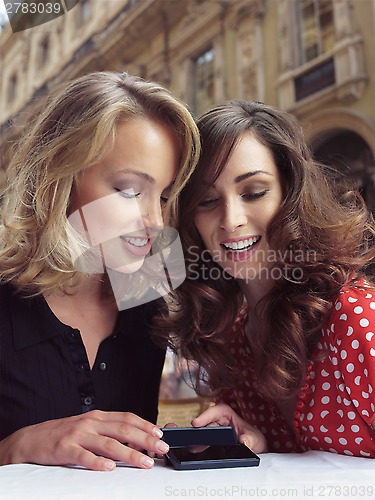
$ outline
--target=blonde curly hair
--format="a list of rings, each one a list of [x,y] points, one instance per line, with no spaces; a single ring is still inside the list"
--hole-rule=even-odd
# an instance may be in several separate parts
[[[67,214],[72,188],[83,171],[113,148],[118,124],[131,116],[144,117],[166,125],[172,129],[178,138],[180,149],[180,167],[166,209],[169,224],[176,224],[177,202],[179,193],[189,178],[197,162],[200,148],[198,131],[194,121],[187,108],[160,85],[126,73],[108,72],[96,72],[81,77],[60,87],[42,102],[38,111],[15,146],[12,159],[7,169],[7,184],[4,191],[1,214],[2,222],[0,242],[0,281],[13,283],[18,289],[34,294],[42,293],[57,286],[63,289],[75,274],[70,253],[72,242],[79,246],[86,245],[67,222]]]

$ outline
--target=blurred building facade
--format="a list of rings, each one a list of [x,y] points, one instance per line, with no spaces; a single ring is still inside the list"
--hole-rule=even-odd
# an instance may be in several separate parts
[[[23,32],[13,33],[8,24],[0,33],[1,76],[0,97],[1,156],[3,168],[8,164],[8,146],[17,139],[17,125],[27,119],[36,100],[61,82],[94,70],[124,70],[163,83],[197,115],[215,104],[231,98],[255,99],[277,106],[296,115],[301,122],[315,156],[354,176],[370,208],[375,211],[375,41],[374,28],[375,0],[80,0],[78,5],[62,17]]]

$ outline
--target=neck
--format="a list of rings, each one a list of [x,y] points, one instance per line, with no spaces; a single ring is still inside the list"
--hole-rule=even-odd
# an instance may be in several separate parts
[[[247,301],[250,310],[254,311],[257,305],[260,301],[269,291],[273,285],[273,280],[266,280],[259,278],[260,279],[255,278],[247,281],[243,280],[238,281],[240,288],[244,295]]]
[[[60,290],[55,290],[45,295],[53,296],[71,300],[77,303],[97,303],[103,301],[105,297],[103,292],[104,288],[105,275],[91,275],[77,284],[72,284],[66,288],[66,294]]]
[[[258,341],[259,337],[259,327],[257,319],[256,308],[257,305],[266,294],[273,286],[273,282],[270,280],[259,279],[256,278],[248,281],[240,280],[239,285],[246,299],[249,311],[245,326],[245,333],[254,355],[259,349],[259,345]]]

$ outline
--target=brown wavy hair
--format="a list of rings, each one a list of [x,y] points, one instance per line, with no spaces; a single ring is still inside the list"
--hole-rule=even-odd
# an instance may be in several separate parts
[[[287,397],[298,391],[305,377],[307,364],[320,335],[321,326],[328,314],[330,301],[343,285],[362,275],[375,256],[374,242],[375,232],[373,220],[362,199],[337,172],[314,161],[304,139],[301,127],[292,115],[262,103],[247,101],[231,101],[207,112],[197,121],[201,136],[202,152],[197,168],[182,193],[180,201],[180,233],[186,257],[187,279],[175,292],[170,305],[170,311],[156,321],[156,334],[163,342],[167,342],[180,356],[198,361],[200,373],[196,385],[197,392],[202,392],[200,382],[204,378],[212,391],[232,387],[239,379],[235,361],[230,354],[230,332],[244,298],[236,280],[226,274],[210,257],[194,224],[195,212],[198,204],[205,195],[208,182],[213,184],[222,172],[242,135],[249,131],[270,150],[281,175],[283,198],[279,211],[269,225],[267,232],[268,245],[277,257],[274,266],[282,271],[272,288],[256,306],[257,328],[258,334],[252,347],[256,364],[255,368],[260,389],[265,397]],[[294,256],[303,254],[315,256],[302,262]],[[302,269],[302,276],[295,277],[295,269]]]
[[[72,188],[84,171],[114,147],[117,125],[132,117],[150,119],[167,126],[176,134],[180,150],[179,169],[169,197],[165,212],[167,221],[171,226],[176,220],[178,196],[195,166],[199,156],[200,144],[197,127],[187,108],[166,89],[159,84],[126,73],[110,72],[97,72],[84,75],[57,88],[41,102],[15,145],[11,161],[6,172],[7,178],[1,210],[0,243],[0,281],[13,283],[18,289],[34,294],[39,294],[56,286],[65,289],[72,279],[82,279],[73,267],[70,248],[73,243],[79,248],[85,249],[85,243],[66,221]]]

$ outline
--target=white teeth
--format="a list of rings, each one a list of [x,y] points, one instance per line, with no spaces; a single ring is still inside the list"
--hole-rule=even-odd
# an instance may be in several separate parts
[[[145,239],[137,238],[125,237],[125,240],[137,247],[141,247],[145,246],[148,242],[148,240],[146,237]]]
[[[260,236],[256,237],[253,237],[235,242],[231,242],[223,243],[223,246],[228,249],[233,250],[246,250],[260,240]]]

